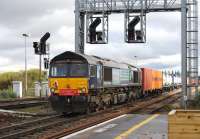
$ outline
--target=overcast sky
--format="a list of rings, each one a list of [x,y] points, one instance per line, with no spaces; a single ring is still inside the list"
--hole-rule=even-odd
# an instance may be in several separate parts
[[[32,41],[38,41],[43,34],[47,32],[51,32],[51,38],[48,40],[51,45],[51,58],[58,54],[69,50],[74,52],[74,0],[0,0],[0,67],[0,72],[20,70],[24,68],[24,39],[21,34],[25,33],[30,34],[27,44],[28,50],[28,68],[38,68],[38,56],[35,56],[32,46]],[[131,63],[132,64],[137,64],[142,67],[149,67],[157,69],[178,69],[180,66],[180,38],[181,34],[180,25],[180,12],[176,12],[172,13],[151,13],[147,15],[147,44],[128,44],[124,43],[124,15],[111,15],[109,18],[109,45],[86,45],[85,50],[86,54],[96,55],[104,57]],[[137,63],[133,56],[138,56]]]

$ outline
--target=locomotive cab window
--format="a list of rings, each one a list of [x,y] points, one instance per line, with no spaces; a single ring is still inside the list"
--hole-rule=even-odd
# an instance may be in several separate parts
[[[96,77],[97,73],[97,66],[93,65],[91,65],[90,68],[90,77]]]
[[[69,76],[76,77],[76,76],[78,77],[81,76],[79,77],[83,76],[87,76],[88,75],[88,71],[87,68],[88,70],[87,64],[71,64],[69,65],[69,69],[70,73],[69,71]]]
[[[53,65],[51,68],[51,76],[55,77],[56,76],[66,76],[67,72],[66,74],[66,68],[64,64],[55,64],[57,65]]]
[[[84,63],[55,63],[57,64],[53,64],[51,67],[50,72],[50,76],[53,77],[83,77],[88,76],[88,65]]]

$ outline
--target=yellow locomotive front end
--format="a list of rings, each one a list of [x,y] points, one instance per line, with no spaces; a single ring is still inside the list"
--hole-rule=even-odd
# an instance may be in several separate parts
[[[55,78],[49,78],[49,86],[51,91],[51,95],[62,96],[76,96],[87,95],[88,93],[88,79],[86,78],[73,78],[67,77],[69,78],[65,77],[67,78],[59,77]]]
[[[52,108],[58,112],[66,113],[77,112],[84,112],[87,107],[88,89],[89,91],[88,84],[88,64],[85,60],[78,57],[75,57],[75,55],[69,52],[68,53],[62,56],[62,55],[53,59],[50,64],[49,82],[49,86],[51,94],[49,98],[50,102],[51,102]]]

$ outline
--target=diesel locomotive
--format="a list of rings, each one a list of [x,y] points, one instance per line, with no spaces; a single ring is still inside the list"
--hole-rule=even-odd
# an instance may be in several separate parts
[[[123,103],[137,99],[153,93],[161,93],[163,88],[163,77],[162,72],[150,69],[144,68],[140,69],[130,64],[125,63],[121,63],[113,60],[102,58],[95,56],[91,56],[67,51],[53,58],[50,63],[49,84],[50,92],[51,94],[49,98],[53,109],[58,112],[65,113],[74,113],[91,112],[110,107],[117,104]]]

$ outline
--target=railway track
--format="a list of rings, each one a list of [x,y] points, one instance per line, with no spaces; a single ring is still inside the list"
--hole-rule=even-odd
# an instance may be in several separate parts
[[[22,99],[8,100],[0,101],[0,109],[4,109],[8,110],[17,109],[30,107],[37,106],[44,104],[46,104],[48,102],[46,98],[25,98],[27,99]]]
[[[160,109],[164,106],[170,102],[173,102],[180,98],[180,90],[178,90],[176,91],[164,96],[157,97],[152,100],[150,99],[152,98],[147,98],[147,99],[141,102],[140,101],[133,104],[125,105],[119,108],[112,110],[107,110],[110,112],[106,113],[102,113],[102,114],[91,117],[90,117],[86,120],[81,121],[72,123],[70,126],[70,127],[64,129],[59,132],[54,132],[51,136],[51,134],[47,136],[41,136],[41,139],[57,139],[67,135],[69,135],[76,132],[87,128],[93,126],[111,119],[113,119],[124,114],[131,113],[139,112],[139,111],[148,109],[147,113],[145,114],[150,114]],[[155,106],[157,107],[151,107],[152,108],[150,112],[149,109],[150,111],[150,105]],[[52,130],[51,132],[53,132]]]
[[[44,97],[39,98],[41,97],[29,97],[27,98],[21,98],[9,99],[3,100],[5,99],[1,100],[0,99],[0,103],[7,103],[11,102],[24,101],[38,100],[45,100],[48,98]]]
[[[159,102],[158,100],[158,102],[151,105],[147,107],[145,107],[145,108],[138,111],[137,112],[137,113],[152,114],[157,112],[161,109],[168,104],[172,104],[181,98],[183,96],[179,93],[177,94],[176,94],[172,97],[171,97]]]
[[[174,101],[177,99],[177,95],[181,91],[176,91],[168,94],[152,98],[146,98],[146,100],[142,101],[140,100],[131,104],[126,104],[107,109],[102,111],[86,115],[77,116],[73,117],[67,117],[67,118],[60,115],[51,116],[35,120],[30,121],[25,123],[18,124],[7,127],[1,128],[0,131],[0,139],[4,139],[11,138],[9,139],[18,138],[24,138],[22,139],[31,138],[41,138],[46,139],[55,138],[59,138],[70,134],[106,121],[114,118],[124,114],[140,111],[147,108],[149,110],[150,105],[159,105],[159,108],[157,107],[150,112],[157,110],[162,107],[167,103]]]
[[[1,128],[0,129],[0,139],[9,139],[7,138],[13,139],[22,137],[39,131],[40,130],[44,130],[42,129],[47,128],[52,126],[56,126],[57,124],[65,122],[66,120],[67,119],[60,115],[54,115],[56,116],[51,116],[34,120],[14,125]]]

